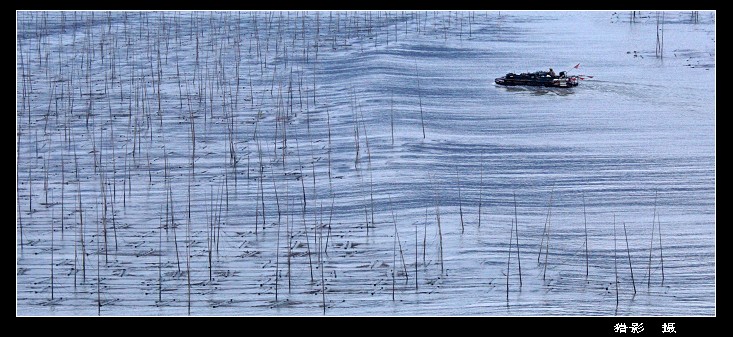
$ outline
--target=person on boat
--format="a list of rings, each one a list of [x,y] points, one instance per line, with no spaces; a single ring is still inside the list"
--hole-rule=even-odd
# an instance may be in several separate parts
[[[556,74],[552,68],[549,68],[549,75],[552,77],[556,77]]]

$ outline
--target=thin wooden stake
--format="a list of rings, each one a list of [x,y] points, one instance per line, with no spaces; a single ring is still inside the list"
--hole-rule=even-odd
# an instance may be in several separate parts
[[[635,280],[634,281],[633,270],[631,260],[630,251],[626,229],[625,222],[623,222],[623,224],[625,239],[627,248],[627,252],[630,270],[634,292],[635,295],[636,293]]]
[[[588,243],[587,224],[586,211],[584,195],[583,193],[583,205],[584,219],[585,239],[585,247],[586,267],[586,279],[588,278],[589,274],[589,264],[588,247]]]
[[[516,199],[516,195],[517,194],[513,193],[514,201],[514,210],[515,216],[514,223],[516,234],[516,244],[518,263],[519,272],[520,288],[522,287],[522,281],[521,262],[518,238],[519,237],[518,228],[517,206]]]
[[[420,111],[421,123],[423,136],[424,140],[426,138],[425,131],[424,120],[422,104],[421,95],[419,74],[417,68],[417,63],[415,59],[415,66],[417,79],[418,89],[419,103]]]
[[[551,220],[550,222],[551,216],[551,208],[552,204],[550,204],[550,208],[548,214],[547,228],[546,232],[547,236],[547,240],[545,248],[545,259],[544,263],[543,280],[545,280],[546,276],[547,262],[549,250],[550,232],[550,228]],[[552,200],[552,193],[551,195],[551,202]]]
[[[617,255],[616,236],[615,217],[615,213],[613,217],[614,239],[614,266],[615,276],[616,298],[616,309],[618,308],[619,302],[618,278],[617,259]]]
[[[509,305],[509,284],[510,264],[512,243],[513,235],[514,223],[512,220],[512,225],[510,231],[510,237],[508,251],[507,267],[506,278],[506,294],[507,308]]]
[[[463,234],[465,229],[464,224],[463,218],[462,203],[461,191],[460,178],[459,178],[457,169],[456,168],[456,173],[458,189],[458,190],[459,212],[461,225],[461,234]]]
[[[661,266],[662,278],[662,285],[664,285],[665,276],[664,275],[663,253],[662,242],[661,223],[659,219],[659,216],[657,216],[657,226],[659,234],[660,257]]]
[[[650,287],[651,264],[651,263],[653,247],[654,230],[656,217],[656,209],[657,193],[655,192],[654,206],[653,217],[652,226],[652,230],[650,244],[648,264],[648,290]]]

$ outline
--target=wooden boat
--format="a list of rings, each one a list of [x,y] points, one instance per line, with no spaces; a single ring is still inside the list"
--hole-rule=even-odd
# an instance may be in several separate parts
[[[527,86],[557,87],[562,88],[574,87],[578,85],[578,76],[567,76],[566,72],[560,72],[559,75],[553,76],[550,72],[542,71],[536,71],[538,72],[514,74],[516,73],[509,73],[504,76],[495,79],[496,84],[508,86],[518,86],[516,85]]]

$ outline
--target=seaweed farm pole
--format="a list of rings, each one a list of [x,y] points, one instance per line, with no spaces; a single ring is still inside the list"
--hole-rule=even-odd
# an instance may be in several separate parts
[[[390,204],[390,208],[393,220],[395,237],[399,246],[399,250],[402,263],[406,280],[405,284],[407,284],[409,280],[409,275],[406,266],[406,262],[405,262],[403,249],[401,245],[401,241],[399,238],[399,234],[396,223],[396,220],[393,207],[392,204],[391,195],[388,195]]]
[[[480,177],[479,192],[478,213],[478,226],[480,229],[481,221],[482,201],[483,180],[483,153],[482,151],[480,170]]]
[[[308,232],[305,218],[306,210],[305,202],[303,205],[302,220],[304,231],[306,238],[307,256],[308,254],[309,264],[310,270],[311,282],[314,282],[312,263],[311,251],[310,248],[310,241],[308,236]],[[301,171],[301,185],[303,180],[302,169]],[[304,197],[305,199],[305,194],[303,185],[302,185],[303,189]]]
[[[51,233],[51,261],[50,268],[51,274],[50,272],[51,293],[51,298],[53,301],[54,297],[54,238],[53,217],[53,213],[52,216],[52,220],[50,221]]]
[[[275,276],[275,300],[277,303],[278,299],[278,284],[279,262],[279,258],[280,236],[280,230],[281,224],[279,220],[278,222],[277,234],[276,251]],[[273,186],[275,186],[274,179],[273,177]]]
[[[323,258],[323,239],[322,235],[323,227],[322,218],[319,227],[319,245],[318,249],[319,253],[319,258],[321,274],[321,291],[322,295],[323,315],[327,314],[326,313],[325,287],[324,269]],[[322,203],[321,205],[321,217],[322,215]]]
[[[317,66],[318,46],[318,33],[316,34],[315,49],[315,58],[313,64],[313,101],[314,109],[316,109],[316,80]],[[318,16],[318,12],[316,12],[317,17]],[[324,308],[325,310],[325,305]]]
[[[82,217],[81,198],[80,185],[80,181],[78,177],[78,164],[76,152],[76,147],[74,147],[74,155],[75,171],[75,175],[77,183],[77,197],[79,206],[78,210],[80,223],[79,240],[81,242],[81,223]],[[74,247],[74,288],[76,289],[77,282],[78,264],[77,265],[78,260],[77,237],[76,231],[75,230]]]
[[[662,11],[662,43],[660,47],[659,48],[659,57],[664,58],[664,11]]]
[[[635,295],[636,293],[635,280],[634,281],[633,271],[630,254],[630,251],[626,229],[625,222],[623,222],[623,224],[625,239],[627,248],[627,252],[629,264],[634,292]]]
[[[16,203],[18,211],[18,219],[20,230],[20,243],[21,253],[23,250],[24,245],[23,242],[23,232],[22,217],[22,213],[20,203],[20,190],[19,186],[20,182],[19,177],[19,171],[17,168],[18,159],[20,156],[20,146],[21,142],[20,131],[18,134],[17,148],[18,146],[16,161]],[[62,201],[63,199],[63,191],[62,193]],[[29,189],[29,196],[31,193]]]
[[[63,145],[60,152],[61,160],[61,236],[63,241],[64,235],[64,228],[65,208],[65,187],[64,189],[65,181],[65,176],[64,155]],[[61,142],[63,144],[63,138]],[[17,175],[17,169],[16,172]]]
[[[292,240],[290,228],[290,203],[291,201],[289,197],[288,188],[288,184],[286,184],[286,235],[288,248],[287,253],[287,261],[288,289],[288,293],[291,294],[291,266]]]
[[[163,225],[161,215],[162,217],[162,205],[160,206],[159,217],[159,243],[158,264],[159,278],[158,293],[159,291],[158,301],[162,303],[162,254],[163,256],[162,247],[162,237]]]
[[[32,220],[33,215],[32,202],[33,189],[32,168],[33,165],[30,164],[30,160],[29,159],[28,168],[28,180],[29,184],[28,191],[28,200],[29,198],[28,207],[28,212],[29,216]],[[37,132],[36,134],[36,141],[33,142],[36,144],[36,158],[38,157],[37,140]],[[30,129],[29,131],[29,140],[30,138]],[[29,114],[30,116],[30,111]]]
[[[423,136],[424,140],[426,138],[425,133],[424,120],[422,104],[421,95],[419,74],[417,70],[417,64],[415,59],[415,66],[417,79],[418,89],[419,103],[420,111],[421,123]]]
[[[260,171],[259,183],[261,207],[262,207],[262,219],[263,233],[266,227],[266,213],[265,209],[264,190],[264,164],[262,160],[262,152],[260,152],[260,161],[259,165]],[[259,147],[259,142],[258,145]],[[305,194],[304,197],[305,199]]]
[[[369,221],[367,204],[365,195],[364,186],[364,177],[362,174],[358,174],[360,181],[359,187],[362,195],[362,199],[364,208],[364,214],[365,220],[364,222],[366,230],[366,234],[368,237],[369,233]]]
[[[213,186],[210,186],[209,211],[209,218],[207,222],[207,251],[208,263],[209,277],[209,281],[212,281],[212,248],[213,242],[212,244],[213,234],[213,226],[215,215],[214,207],[213,202],[214,202],[213,193]]]
[[[116,228],[115,215],[115,211],[114,207],[115,201],[114,197],[115,191],[116,180],[113,179],[113,185],[112,190],[113,198],[111,202],[112,224],[114,238],[115,248],[115,254],[117,254],[118,246],[117,233]],[[113,169],[113,176],[115,171]]]
[[[166,209],[170,208],[170,216],[171,226],[173,231],[174,237],[174,244],[176,253],[177,267],[179,274],[181,270],[180,267],[180,262],[179,251],[177,241],[177,233],[176,229],[177,227],[175,223],[174,213],[174,209],[172,193],[172,188],[170,182],[168,182],[168,197],[166,205]],[[164,162],[165,160],[164,171],[165,179],[167,182],[168,161],[167,156],[167,152],[165,152],[165,146],[164,149]]]
[[[191,225],[190,216],[187,222],[187,247],[186,264],[187,286],[187,297],[188,301],[187,312],[190,317],[191,311],[191,278],[190,265],[191,251],[190,253],[191,242],[190,229]]]
[[[510,264],[512,240],[513,238],[514,223],[512,220],[512,225],[510,231],[510,237],[508,251],[507,267],[506,278],[506,294],[507,306],[509,306],[509,282]]]
[[[48,205],[48,172],[50,163],[50,159],[47,157],[45,160],[44,166],[43,171],[44,169],[44,190],[45,204]]]
[[[659,12],[657,12],[656,15],[656,40],[655,53],[655,57],[659,57],[661,53],[660,42],[659,23]]]
[[[548,206],[548,211],[545,224],[542,236],[540,247],[538,254],[538,258],[537,260],[539,265],[542,249],[544,244],[545,236],[547,236],[547,229],[550,218],[552,203],[554,189],[551,193],[550,200]]]
[[[20,123],[20,118],[25,110],[26,106],[26,101],[28,100],[26,90],[26,63],[24,62],[23,49],[23,39],[20,38],[20,35],[15,35],[18,36],[18,49],[20,57],[20,63],[19,63],[21,70],[22,85],[21,104],[21,111],[18,112],[19,121]],[[20,131],[18,134],[18,157],[20,152]],[[29,130],[31,124],[30,111],[28,111],[28,122]]]
[[[441,275],[442,275],[444,271],[443,254],[443,248],[442,233],[440,220],[440,216],[439,199],[437,195],[437,189],[435,192],[435,198],[436,218],[439,237],[439,249],[440,257],[441,271]]]
[[[393,241],[393,254],[392,275],[392,301],[395,301],[395,283],[396,263],[396,245],[397,241],[396,232],[396,225],[395,228],[395,233]]]
[[[463,17],[461,16],[458,18],[459,22],[459,40],[463,41],[462,40],[462,33],[463,21]]]
[[[99,237],[99,219],[96,222],[96,240],[97,270],[97,302],[98,316],[101,315],[101,306],[100,281],[101,281],[100,276],[100,255],[99,251],[100,249],[99,242],[100,242]],[[95,208],[97,208],[98,205],[95,205]],[[97,214],[98,216],[98,211]]]
[[[471,12],[470,11],[468,19],[469,29],[469,39],[471,38],[472,34],[472,19],[473,13]]]
[[[522,285],[521,261],[519,247],[518,236],[519,238],[518,228],[517,207],[516,199],[516,195],[517,194],[513,193],[514,200],[514,204],[515,216],[514,222],[516,234],[516,245],[518,261],[519,275],[520,285],[520,289]]]
[[[259,198],[259,189],[261,185],[258,180],[257,185],[257,190],[255,194],[256,199],[254,203],[255,203],[255,221],[254,223],[255,227],[255,234],[257,237],[258,233],[259,211],[259,203],[257,198]],[[260,162],[260,166],[261,168],[262,154],[261,145],[257,135],[257,128],[258,124],[255,124],[254,138],[257,142],[257,147],[258,155]],[[249,178],[249,167],[248,169],[248,180]],[[248,158],[248,167],[249,165],[249,156]]]
[[[394,120],[393,101],[393,93],[391,93],[390,102],[390,117],[391,137],[391,143],[393,147],[394,145]],[[330,128],[329,130],[329,141],[330,139]]]
[[[365,140],[367,151],[368,167],[369,175],[369,185],[370,191],[369,191],[371,211],[371,222],[374,226],[374,210],[373,187],[373,178],[371,160],[371,154],[370,150],[369,141],[366,125],[363,119],[363,114],[361,114],[361,109],[359,109],[362,122],[362,127],[364,132]],[[313,172],[314,178],[314,191],[315,189],[315,171]],[[369,226],[368,222],[366,225],[367,229]]]
[[[351,105],[353,113],[354,129],[354,140],[355,152],[354,167],[358,172],[359,155],[360,145],[360,141],[358,123],[356,109],[356,97],[354,88],[352,87],[351,93],[352,92]]]
[[[585,202],[584,195],[584,193],[582,197],[583,199],[583,206],[584,218],[585,238],[585,247],[586,267],[586,280],[589,275],[589,268],[588,247],[588,241],[587,228],[586,207]]]
[[[418,291],[418,222],[415,222],[415,288],[416,294]]]
[[[331,132],[330,117],[330,113],[328,109],[329,108],[326,108],[327,114],[328,138],[328,169],[329,181],[329,185],[331,185],[331,181],[332,177],[331,172],[331,154],[332,150],[331,139]]]
[[[456,173],[458,189],[458,190],[459,212],[461,225],[461,234],[465,233],[464,232],[464,223],[463,219],[462,202],[461,193],[460,176],[459,178],[457,167],[456,169]]]
[[[85,273],[85,258],[86,254],[85,247],[85,242],[83,226],[83,212],[81,196],[81,182],[78,176],[78,164],[77,160],[76,147],[74,147],[75,169],[76,173],[77,187],[77,192],[79,219],[79,223],[80,243],[82,252],[82,276],[83,282],[86,282]]]
[[[186,243],[186,265],[187,287],[187,301],[188,299],[187,313],[190,317],[191,311],[191,272],[190,267],[191,253],[190,249],[192,244],[191,239],[191,186],[193,182],[195,172],[194,170],[195,138],[193,114],[191,113],[191,126],[192,143],[191,166],[191,172],[188,177],[187,196],[188,201],[187,214]],[[209,254],[211,254],[211,248],[209,248]],[[175,223],[174,225],[174,235],[175,233]],[[172,194],[171,196],[171,204],[172,202]],[[176,252],[177,256],[178,259],[178,252]],[[220,204],[220,211],[221,209],[221,202]],[[210,268],[210,274],[211,272],[211,266]]]
[[[662,243],[661,224],[660,219],[659,221],[659,216],[657,216],[657,227],[659,234],[660,257],[661,266],[662,278],[662,286],[664,283],[664,278],[665,280],[664,273],[663,254]]]
[[[305,234],[306,238],[306,245],[308,254],[309,264],[310,270],[311,282],[314,282],[312,260],[310,246],[310,241],[308,236],[308,232],[305,218],[306,212],[306,195],[305,191],[304,182],[305,178],[302,170],[303,164],[302,166],[301,159],[299,149],[299,144],[297,130],[296,128],[296,150],[298,157],[298,164],[300,173],[300,177],[303,199],[302,220]],[[264,213],[264,200],[263,202],[263,215]]]
[[[426,207],[425,212],[425,216],[423,238],[423,265],[426,266],[426,243],[427,233],[428,213],[428,207]]]
[[[259,178],[257,182],[257,189],[256,198],[264,197],[264,192],[260,193],[260,191],[263,187],[262,181],[263,169],[263,161],[262,154],[261,143],[258,137],[257,128],[259,124],[255,124],[254,137],[257,142],[257,147],[259,162]],[[259,212],[260,203],[257,201],[260,199],[256,199],[255,202],[256,209],[255,212],[255,235],[259,234],[258,233]],[[263,210],[262,208],[263,224],[263,228],[265,223],[264,204],[264,199],[262,202]]]
[[[657,192],[655,192],[654,206],[653,217],[652,226],[652,230],[650,244],[648,266],[648,290],[650,286],[650,284],[651,264],[653,245],[654,231],[656,216],[656,208],[657,196]]]
[[[332,230],[331,225],[333,217],[333,211],[335,200],[335,198],[333,194],[333,191],[330,191],[331,195],[332,202],[330,208],[328,224],[328,230],[324,251],[327,257],[328,255],[327,250],[330,236]]]
[[[617,258],[616,237],[615,217],[615,213],[613,217],[614,238],[614,268],[615,274],[616,294],[616,308],[618,308],[619,300],[618,281],[618,277],[617,262],[616,264]]]
[[[544,264],[543,279],[544,281],[546,276],[547,262],[548,255],[549,249],[550,231],[551,217],[552,197],[552,193],[551,195],[550,202],[550,207],[548,211],[547,223],[546,230],[547,240],[545,248],[545,259]]]
[[[105,264],[109,263],[108,262],[108,252],[107,229],[107,196],[105,187],[106,181],[106,176],[104,172],[101,172],[100,177],[100,189],[102,193],[103,203],[103,211],[102,216],[103,230],[104,246],[105,260]]]

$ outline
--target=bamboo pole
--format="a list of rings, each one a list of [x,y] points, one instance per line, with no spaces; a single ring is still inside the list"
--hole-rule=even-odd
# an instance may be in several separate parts
[[[514,223],[516,234],[516,243],[517,255],[519,272],[520,288],[522,287],[522,281],[521,262],[519,246],[518,237],[519,239],[518,226],[517,207],[516,196],[516,195],[513,191],[514,205],[514,210],[515,216]]]
[[[589,266],[588,245],[588,240],[587,227],[586,208],[584,195],[584,193],[582,197],[583,199],[583,209],[584,219],[585,239],[585,247],[586,267],[586,279],[588,278],[589,274]]]
[[[630,270],[634,292],[635,295],[636,293],[635,280],[634,280],[632,263],[631,260],[630,251],[626,229],[625,222],[623,222],[624,233],[626,242],[628,259]]]
[[[653,214],[652,229],[649,252],[648,267],[647,273],[648,279],[648,290],[650,287],[651,265],[652,253],[653,249],[654,233],[655,221],[657,216],[656,213],[656,208],[657,194],[655,191],[654,208]]]
[[[616,236],[615,215],[614,213],[613,219],[614,241],[614,265],[615,277],[616,299],[616,309],[618,309],[619,301],[619,289],[617,262],[617,257]]]

